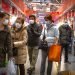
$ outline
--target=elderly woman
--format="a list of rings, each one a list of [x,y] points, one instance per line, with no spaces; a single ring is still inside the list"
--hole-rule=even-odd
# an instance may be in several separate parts
[[[13,55],[15,59],[16,64],[19,66],[20,71],[20,75],[25,75],[25,69],[24,65],[26,61],[27,55],[27,44],[26,46],[28,37],[27,35],[27,31],[26,28],[24,24],[24,18],[20,17],[18,18],[17,19],[15,23],[15,27],[13,29],[12,35],[13,43],[13,47],[14,45],[13,50]]]

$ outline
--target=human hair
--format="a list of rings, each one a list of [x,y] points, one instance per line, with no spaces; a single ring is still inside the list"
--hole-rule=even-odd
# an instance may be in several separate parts
[[[24,24],[24,18],[19,17],[16,19],[21,20],[21,23]]]
[[[35,15],[30,15],[29,18],[29,20],[32,16],[33,17],[35,21],[36,17]]]
[[[0,18],[4,18],[6,15],[4,12],[0,12]]]
[[[5,12],[0,12],[0,18],[3,18],[7,16],[11,16],[7,13]]]
[[[48,14],[50,15],[47,15],[43,18],[49,20],[53,22],[54,22],[52,18],[52,15]]]

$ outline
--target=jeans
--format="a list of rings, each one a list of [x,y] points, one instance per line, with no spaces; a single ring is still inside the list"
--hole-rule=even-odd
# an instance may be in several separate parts
[[[48,52],[47,51],[43,51],[42,49],[42,59],[41,64],[40,75],[45,75],[45,69],[47,56],[48,56]],[[47,72],[47,74],[46,75],[51,75],[52,67],[52,63],[53,65],[52,61],[48,61]]]
[[[69,44],[61,44],[62,48],[62,51],[64,48],[65,52],[65,60],[63,61],[67,62],[68,60],[68,54],[69,48]]]

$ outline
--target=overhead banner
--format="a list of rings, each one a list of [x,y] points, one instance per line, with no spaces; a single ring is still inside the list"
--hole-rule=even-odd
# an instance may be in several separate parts
[[[2,0],[2,8],[5,12],[9,13],[10,11],[10,6],[8,2],[8,0],[6,1],[7,0]]]
[[[63,4],[57,11],[58,12],[62,12],[61,15],[68,11],[68,9],[69,9],[73,6],[75,5],[75,0],[65,0]]]
[[[10,0],[11,2],[11,4],[12,2],[15,7],[16,5],[17,10],[21,10],[21,12],[27,16],[28,16],[35,13],[36,12],[28,8],[26,4],[21,0]]]

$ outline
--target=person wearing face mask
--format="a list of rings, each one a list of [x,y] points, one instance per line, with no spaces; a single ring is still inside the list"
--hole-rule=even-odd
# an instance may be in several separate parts
[[[41,28],[36,22],[36,17],[34,15],[30,15],[29,18],[29,24],[27,28],[28,34],[28,52],[29,56],[30,66],[27,71],[29,72],[27,73],[30,73],[34,71],[35,69],[35,65],[37,60],[39,49],[38,51],[38,47],[40,39],[41,32]]]
[[[9,31],[10,33],[9,23],[9,19],[10,15],[6,13],[5,12],[6,18],[3,23],[5,28],[5,30]]]
[[[6,29],[5,31],[5,27],[4,24],[3,24],[6,18],[6,13],[4,12],[0,12],[0,75],[8,75],[6,73],[6,69],[5,69],[7,65],[6,66],[6,55],[8,55],[8,57],[7,59],[11,60],[9,59],[11,59],[13,55],[12,50],[12,39],[10,34]]]
[[[15,63],[18,67],[19,66],[20,71],[20,75],[25,75],[25,68],[24,64],[26,63],[27,55],[27,43],[28,37],[26,28],[24,24],[24,18],[21,17],[17,18],[17,19],[15,23],[15,28],[14,26],[12,34],[13,44],[13,55],[15,59]],[[17,75],[18,75],[18,74],[17,73]]]
[[[45,24],[43,28],[42,33],[40,39],[43,40],[43,37],[44,39],[47,43],[48,44],[48,48],[44,49],[46,50],[42,49],[41,48],[42,54],[41,66],[40,71],[40,75],[45,75],[45,71],[46,67],[45,68],[46,64],[46,59],[48,63],[47,70],[47,71],[46,75],[51,75],[52,70],[52,66],[53,62],[48,60],[47,59],[50,46],[57,43],[58,42],[58,38],[59,34],[58,36],[58,30],[56,29],[52,19],[52,16],[50,15],[46,15],[48,16],[45,16],[44,20],[45,18]],[[46,37],[44,37],[44,36],[45,36]]]
[[[65,53],[65,57],[64,62],[66,63],[70,63],[68,59],[68,58],[69,45],[70,45],[72,41],[72,38],[73,34],[72,30],[67,21],[65,21],[64,24],[59,27],[59,43],[60,43],[62,47],[62,51],[64,47]]]

